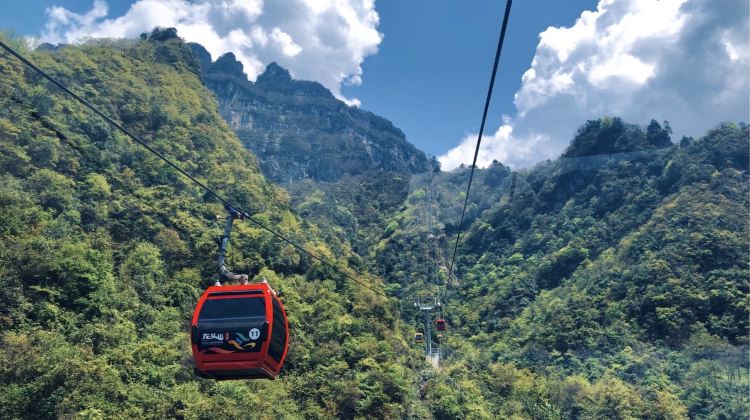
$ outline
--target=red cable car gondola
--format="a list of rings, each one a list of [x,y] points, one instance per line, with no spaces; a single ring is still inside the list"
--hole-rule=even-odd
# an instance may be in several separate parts
[[[438,331],[445,331],[447,327],[446,321],[442,318],[438,318],[435,322],[436,323],[436,327]]]
[[[192,320],[191,333],[192,349],[196,364],[196,372],[199,376],[217,379],[255,379],[262,378],[275,379],[281,368],[287,353],[289,336],[287,316],[283,305],[267,283],[227,286],[211,286],[201,296],[196,306]]]
[[[219,271],[225,280],[240,281],[241,285],[223,286],[217,281],[216,285],[207,288],[197,302],[191,322],[191,345],[196,364],[196,373],[200,376],[219,380],[228,379],[275,379],[281,369],[288,351],[289,327],[286,312],[280,300],[265,280],[261,283],[247,284],[248,275],[231,273],[225,266],[225,256],[234,219],[240,219],[250,216],[245,212],[226,204],[228,215],[223,236],[220,238],[218,255]]]

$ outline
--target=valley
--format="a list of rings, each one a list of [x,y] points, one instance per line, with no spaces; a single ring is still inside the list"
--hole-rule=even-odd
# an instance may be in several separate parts
[[[740,122],[721,122],[700,138],[673,138],[670,124],[653,120],[643,127],[613,116],[583,122],[562,156],[527,168],[512,168],[498,161],[476,171],[452,277],[449,272],[470,167],[442,171],[436,159],[418,150],[389,120],[343,103],[317,82],[296,80],[274,62],[252,83],[232,54],[213,59],[202,47],[156,31],[138,40],[103,41],[29,51],[20,40],[2,38],[186,169],[279,232],[336,267],[332,269],[250,223],[237,223],[227,264],[257,281],[263,277],[282,291],[290,322],[291,345],[286,363],[277,381],[211,381],[193,376],[187,322],[200,292],[216,280],[216,239],[221,233],[222,205],[2,52],[0,58],[0,283],[0,382],[0,418],[164,418],[654,418],[741,418],[748,410],[748,316],[750,304],[748,125]],[[413,302],[440,298],[447,327],[439,344],[442,357],[428,361],[414,334],[424,333],[423,315]],[[355,276],[366,288],[339,274]]]

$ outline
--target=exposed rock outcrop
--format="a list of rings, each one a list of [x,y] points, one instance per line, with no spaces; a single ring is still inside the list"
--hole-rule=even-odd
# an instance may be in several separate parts
[[[358,108],[349,106],[334,97],[328,89],[317,82],[294,80],[288,71],[275,63],[270,63],[255,83],[249,81],[243,71],[242,65],[231,52],[212,62],[207,51],[199,44],[190,44],[200,66],[204,83],[216,94],[220,107],[220,112],[246,146],[258,156],[265,174],[276,182],[287,183],[307,178],[319,181],[334,181],[345,175],[356,175],[373,170],[412,173],[425,172],[431,165],[425,155],[406,140],[404,134],[388,120]]]

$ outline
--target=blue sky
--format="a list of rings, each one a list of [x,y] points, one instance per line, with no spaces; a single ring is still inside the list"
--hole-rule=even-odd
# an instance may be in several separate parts
[[[359,86],[345,87],[342,93],[361,99],[364,108],[390,119],[407,134],[407,138],[427,153],[439,155],[451,148],[464,136],[478,131],[505,5],[503,1],[478,0],[469,2],[412,0],[408,1],[382,1],[375,3],[381,18],[379,30],[385,35],[378,53],[365,59],[363,83]],[[513,97],[520,87],[522,74],[528,69],[537,46],[539,33],[549,26],[571,26],[584,9],[596,9],[596,0],[514,1],[493,97],[487,131],[495,131],[500,122],[500,114],[514,114]]]
[[[24,0],[20,1],[7,2],[3,5],[4,9],[4,13],[0,14],[0,28],[7,29],[11,29],[17,34],[35,36],[39,35],[48,19],[45,9],[54,6],[62,6],[72,11],[80,13],[84,13],[92,8],[93,0]],[[124,14],[134,1],[125,0],[121,1],[120,0],[107,2],[111,15],[116,16]]]
[[[345,96],[359,98],[363,108],[389,119],[406,134],[409,141],[429,154],[439,155],[456,145],[458,140],[469,133],[477,132],[504,9],[504,1],[474,0],[468,3],[450,0],[434,1],[421,0],[399,1],[380,1],[374,3],[381,20],[377,30],[384,35],[378,53],[364,59],[362,85],[344,86],[341,91]],[[534,2],[515,1],[499,75],[496,81],[492,111],[496,115],[513,113],[513,95],[520,86],[521,76],[532,60],[538,40],[538,34],[549,26],[571,25],[584,9],[595,9],[597,0],[543,0]],[[52,6],[62,6],[81,15],[92,8],[93,0],[31,0],[12,4],[8,13],[0,16],[0,27],[13,29],[23,35],[40,35],[47,20],[45,9]],[[109,16],[122,16],[134,1],[108,1]],[[495,128],[500,120],[495,118]]]
[[[155,26],[175,26],[185,39],[203,44],[215,57],[231,50],[242,62],[251,81],[273,60],[290,70],[294,77],[322,82],[339,98],[392,120],[418,148],[438,157],[446,170],[471,160],[505,1],[395,0],[157,0],[28,0],[8,3],[0,19],[0,27],[47,42],[77,42],[86,37],[133,37]],[[542,0],[514,2],[479,164],[484,165],[495,159],[518,168],[560,155],[579,126],[589,119],[615,115],[637,124],[647,124],[650,119],[669,120],[676,135],[698,136],[721,121],[748,121],[749,82],[748,3],[734,0]]]

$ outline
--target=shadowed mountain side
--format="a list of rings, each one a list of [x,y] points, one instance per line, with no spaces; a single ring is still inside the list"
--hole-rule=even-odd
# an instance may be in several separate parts
[[[288,183],[308,178],[318,181],[334,181],[346,174],[355,175],[374,170],[408,173],[425,172],[431,166],[425,154],[406,141],[404,134],[389,121],[372,113],[347,105],[333,96],[330,91],[317,82],[294,80],[287,71],[275,63],[270,63],[255,83],[248,81],[241,64],[230,52],[212,62],[209,54],[202,46],[193,43],[189,45],[200,63],[203,81],[216,95],[220,108],[220,113],[235,131],[243,143],[259,157],[264,173],[275,182]]]

